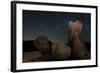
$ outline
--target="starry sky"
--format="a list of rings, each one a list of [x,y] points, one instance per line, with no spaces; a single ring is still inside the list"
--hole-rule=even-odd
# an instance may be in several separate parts
[[[87,41],[90,41],[90,34],[91,24],[90,22],[91,14],[87,13],[79,13],[63,12],[59,12],[43,11],[35,11],[27,10],[23,10],[23,39],[24,41],[29,40],[33,40],[39,35],[43,35],[47,36],[50,41],[57,42],[64,41],[62,42],[67,42],[68,38],[68,22],[77,18],[81,18],[81,19],[83,23],[83,32],[81,34],[83,38]]]

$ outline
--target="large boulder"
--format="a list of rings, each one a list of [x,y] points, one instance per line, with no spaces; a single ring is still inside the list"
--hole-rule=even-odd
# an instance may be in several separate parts
[[[39,52],[42,52],[40,53],[45,54],[49,52],[50,46],[49,41],[48,43],[48,38],[47,37],[43,35],[40,35],[36,37],[33,43],[34,43]]]
[[[53,43],[52,46],[52,53],[54,57],[55,58],[60,60],[67,59],[70,57],[71,52],[71,48],[69,46],[62,42],[57,42],[59,43]]]

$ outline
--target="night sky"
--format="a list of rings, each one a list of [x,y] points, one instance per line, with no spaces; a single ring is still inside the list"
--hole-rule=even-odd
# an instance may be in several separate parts
[[[68,22],[77,18],[81,18],[81,19],[83,23],[83,32],[81,34],[83,38],[87,41],[90,41],[90,29],[91,25],[90,21],[91,15],[88,13],[73,13],[69,12],[71,13],[65,12],[55,12],[39,11],[33,11],[23,10],[23,39],[24,41],[29,40],[33,40],[39,35],[43,35],[47,36],[50,41],[57,42],[61,41],[66,42],[67,42],[68,38]]]

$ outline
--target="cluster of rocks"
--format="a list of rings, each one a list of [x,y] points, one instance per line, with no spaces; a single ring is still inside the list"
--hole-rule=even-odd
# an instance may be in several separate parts
[[[42,35],[37,36],[34,42],[33,43],[36,47],[38,50],[39,51],[35,51],[30,53],[25,53],[24,56],[25,61],[29,60],[34,61],[46,61],[59,60],[63,60],[78,59],[88,59],[90,58],[90,54],[87,50],[86,44],[85,43],[80,34],[82,31],[83,25],[82,27],[82,23],[79,19],[75,19],[77,20],[71,21],[69,23],[68,31],[70,42],[68,46],[66,43],[62,42],[52,42],[51,45],[48,41],[48,38],[46,36]],[[31,57],[30,55],[31,53]],[[28,56],[30,57],[27,57]]]

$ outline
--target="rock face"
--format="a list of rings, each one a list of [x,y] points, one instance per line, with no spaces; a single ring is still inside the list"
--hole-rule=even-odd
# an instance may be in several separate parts
[[[82,22],[80,20],[76,19],[75,21],[71,21],[69,24],[69,34],[70,38],[72,41],[71,47],[72,49],[72,54],[74,58],[81,59],[85,59],[90,58],[90,55],[86,48],[86,46],[83,40],[85,39],[82,39],[81,35],[80,37],[80,34],[82,31],[83,26],[82,28]]]
[[[36,38],[34,42],[33,42],[40,53],[41,52],[43,54],[45,54],[49,52],[50,46],[49,41],[48,43],[48,38],[46,36],[41,35],[37,37]]]
[[[51,50],[51,46],[50,42],[47,37],[43,35],[39,35],[38,38],[37,36],[34,42],[35,45],[38,50],[42,55],[42,60],[45,61],[49,61],[53,60],[53,57],[51,53],[52,51]]]
[[[52,52],[53,56],[57,59],[61,59],[59,60],[64,59],[68,59],[70,56],[71,52],[71,48],[64,43],[62,42],[58,42],[60,43],[53,43],[52,46]]]
[[[86,57],[86,59],[90,57],[90,55],[86,48],[87,48],[86,45],[79,35],[76,33],[75,34],[73,38],[73,55],[77,58],[81,59],[85,59]]]
[[[76,31],[79,35],[82,31],[82,28],[83,26],[80,20],[76,19],[77,20],[71,21],[69,23],[68,31],[70,32],[68,32],[71,38],[73,38],[73,37]]]

